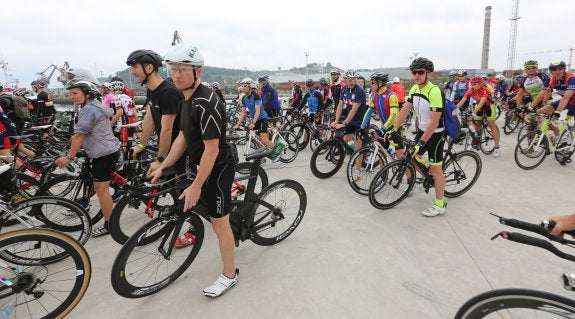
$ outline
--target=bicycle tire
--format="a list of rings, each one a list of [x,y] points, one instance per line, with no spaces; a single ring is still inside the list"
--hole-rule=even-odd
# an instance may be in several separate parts
[[[508,135],[512,133],[516,130],[519,125],[520,121],[517,114],[515,109],[510,109],[506,114],[505,119],[505,123],[503,129],[505,134]]]
[[[12,213],[19,215],[23,219],[34,226],[52,229],[64,233],[78,241],[83,245],[87,242],[90,237],[92,228],[89,216],[83,208],[78,204],[67,199],[50,196],[38,196],[15,203],[13,207]],[[18,227],[20,223],[18,220],[10,215],[6,215],[8,219],[4,219],[1,224],[3,226]],[[26,218],[26,216],[35,217],[35,221],[31,218]],[[34,221],[40,222],[40,224],[35,224]],[[22,224],[21,227],[27,227]]]
[[[416,171],[412,163],[405,163],[404,160],[397,160],[390,163],[375,175],[370,186],[368,195],[371,205],[378,209],[384,210],[394,207],[403,201],[413,189],[415,183]],[[390,196],[385,196],[384,193],[389,191],[395,194],[394,199],[390,200],[386,200]],[[406,178],[406,170],[411,178]]]
[[[54,196],[66,198],[78,203],[82,200],[82,190],[76,188],[83,187],[84,181],[77,176],[65,175],[60,175],[49,180],[40,186],[35,196]],[[91,205],[85,208],[90,217],[92,225],[93,225],[100,221],[104,217],[99,207],[99,203],[97,199],[97,196],[94,191],[90,198],[90,201],[96,201],[98,205]]]
[[[111,270],[111,280],[113,289],[121,296],[127,298],[141,298],[155,293],[165,288],[179,277],[191,264],[197,255],[203,242],[204,234],[204,224],[198,215],[191,213],[185,219],[194,228],[195,244],[179,249],[173,249],[169,258],[163,257],[159,251],[159,247],[164,239],[168,242],[161,247],[166,249],[165,245],[173,238],[175,229],[178,233],[189,230],[184,228],[182,216],[175,214],[169,217],[155,218],[140,228],[133,236],[128,239],[116,257]],[[142,285],[131,281],[137,280],[144,270],[152,273]],[[167,270],[165,278],[156,279],[160,276],[164,276],[159,274],[160,268]],[[144,268],[133,272],[131,268],[137,266],[136,263],[144,265]],[[153,262],[160,263],[164,260],[165,264],[153,269]],[[155,277],[156,283],[149,284],[150,277]],[[132,255],[136,256],[133,262],[129,260]],[[146,238],[150,233],[154,240]],[[169,270],[171,266],[176,268],[173,272]]]
[[[119,201],[115,204],[111,213],[108,225],[111,237],[118,243],[122,245],[140,228],[152,219],[158,217],[158,215],[167,211],[178,201],[179,193],[175,191],[173,191],[144,200],[137,194],[128,193],[122,196]],[[153,201],[150,207],[148,207],[148,199]],[[145,211],[149,209],[152,211]],[[153,210],[153,216],[151,213]]]
[[[314,131],[312,135],[309,143],[311,151],[315,151],[319,145],[325,141],[330,139],[331,137],[331,131],[327,130],[322,127],[320,128],[316,128],[315,133]]]
[[[509,318],[540,318],[538,314],[545,318],[571,318],[575,312],[575,301],[565,297],[541,291],[525,289],[498,289],[479,294],[466,302],[462,305],[455,315],[455,319],[505,318],[500,313],[510,313]],[[498,313],[495,317],[488,315]],[[553,313],[557,316],[548,317]]]
[[[565,160],[571,157],[572,150],[560,150],[568,147],[573,147],[573,133],[567,128],[560,136],[557,142],[556,151],[555,149],[554,155],[556,160],[563,165],[565,164]]]
[[[11,302],[10,296],[16,296],[15,308],[8,318],[22,318],[22,315],[32,318],[41,318],[50,319],[66,317],[80,302],[88,288],[91,278],[91,262],[88,254],[82,245],[71,237],[53,230],[45,229],[22,229],[0,235],[0,250],[4,252],[12,247],[22,250],[24,244],[28,253],[47,254],[55,250],[62,251],[67,257],[59,263],[50,265],[44,264],[38,267],[29,266],[23,269],[18,274],[7,266],[0,266],[0,272],[5,280],[18,276],[22,276],[22,272],[33,275],[39,280],[43,273],[44,280],[34,288],[38,296],[40,291],[48,293],[42,293],[40,297],[23,299],[29,302],[24,302],[15,295],[2,295],[0,305],[5,310]],[[71,286],[69,293],[63,291],[64,287]],[[35,247],[44,247],[50,245],[51,249],[40,249]],[[18,305],[26,309],[18,312]],[[70,267],[62,266],[65,262],[70,263]],[[66,278],[61,280],[54,280],[62,277]],[[54,271],[48,270],[55,267]],[[49,306],[53,304],[55,309]]]
[[[274,205],[274,209],[278,209],[278,211],[271,211],[265,206],[255,202],[250,209],[248,225],[252,235],[249,239],[256,244],[266,246],[277,244],[292,234],[295,229],[299,226],[305,213],[307,205],[307,197],[305,189],[301,184],[293,180],[279,180],[267,186],[258,196],[258,201],[263,201]],[[289,203],[289,199],[297,196],[298,202]],[[267,222],[271,223],[266,228],[260,224]],[[253,231],[255,227],[258,231]]]
[[[378,151],[377,155],[374,155],[375,147],[369,146],[361,148],[353,153],[351,156],[347,166],[346,175],[348,183],[353,190],[358,194],[367,196],[369,192],[369,188],[374,177],[387,163],[387,159],[385,155],[382,151]],[[356,162],[360,156],[362,156],[361,171],[362,173],[357,180],[353,175],[356,166]]]
[[[251,171],[252,162],[243,162],[235,165],[235,178],[236,180],[240,179],[239,183],[242,183],[247,189],[248,179],[242,180],[242,176],[248,178]],[[269,182],[268,176],[265,170],[260,166],[260,167],[257,173],[257,180],[256,185],[254,191],[255,194],[260,194],[261,190],[268,186]],[[243,194],[236,199],[243,199]]]
[[[495,149],[495,144],[493,136],[493,134],[490,128],[484,125],[481,129],[480,131],[479,138],[479,145],[481,150],[484,154],[488,155],[493,153]],[[496,127],[498,130],[497,126]]]
[[[479,178],[482,168],[482,163],[480,155],[473,151],[463,151],[456,154],[456,159],[450,158],[445,161],[443,165],[443,170],[445,177],[445,190],[444,195],[449,198],[457,197],[462,195],[472,188]],[[470,181],[462,187],[457,187],[461,185],[461,181]],[[466,160],[463,158],[468,158],[472,161],[465,165]]]
[[[542,135],[543,140],[541,141],[539,146],[536,145],[537,143],[535,139],[539,140],[541,132],[534,131],[524,136],[518,143],[515,148],[514,153],[514,158],[517,165],[521,168],[525,170],[533,169],[539,166],[545,159],[549,148],[548,144],[548,140],[546,136]]]
[[[294,161],[297,157],[299,153],[299,145],[296,137],[294,133],[287,131],[281,133],[281,137],[287,145],[282,151],[279,157],[279,161],[283,163],[290,163]]]
[[[298,151],[303,151],[306,147],[310,141],[310,134],[309,130],[305,124],[303,123],[298,123],[291,125],[287,130],[287,131],[292,132],[295,136],[298,143]]]
[[[346,154],[345,148],[338,139],[330,139],[320,144],[312,154],[310,161],[310,168],[313,175],[319,178],[324,179],[328,178],[336,174],[342,166],[345,160]],[[326,166],[333,166],[331,169],[328,167],[326,171],[321,170],[322,165]],[[318,163],[318,161],[323,160],[324,158],[326,163]]]

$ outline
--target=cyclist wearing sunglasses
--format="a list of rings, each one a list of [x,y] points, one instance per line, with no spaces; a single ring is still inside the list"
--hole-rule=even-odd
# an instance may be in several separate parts
[[[352,141],[352,134],[358,134],[362,123],[364,114],[367,111],[366,96],[364,89],[357,84],[357,78],[360,76],[358,72],[352,69],[345,70],[344,76],[346,84],[342,89],[339,102],[336,111],[336,120],[331,125],[334,129],[339,129],[343,128],[346,135],[343,139],[347,142]],[[362,147],[361,139],[357,138],[355,140],[355,149],[358,149]]]
[[[561,99],[546,105],[536,111],[539,114],[553,114],[554,118],[559,118],[560,114],[564,109],[568,109],[568,115],[575,115],[575,74],[566,72],[566,63],[563,61],[555,61],[550,64],[549,69],[552,75],[548,85],[544,86],[542,90],[535,100],[534,103],[541,100],[551,95],[554,89],[562,98]],[[550,127],[553,131],[556,137],[558,137],[560,133],[559,128],[551,122]]]
[[[521,106],[523,102],[535,101],[542,89],[549,84],[550,77],[546,74],[538,71],[538,61],[530,60],[524,63],[524,66],[526,77],[522,78],[518,83],[519,90],[516,97],[516,105]],[[542,106],[542,100],[548,100],[548,97],[542,97],[543,98],[538,99],[537,104],[532,104],[531,108],[536,109]]]
[[[136,79],[136,81],[147,88],[146,96],[147,110],[143,120],[140,144],[132,148],[134,158],[144,149],[153,133],[157,135],[159,142],[159,147],[156,160],[150,166],[148,175],[156,169],[163,162],[169,151],[173,142],[178,135],[180,122],[179,116],[183,95],[172,82],[166,80],[160,75],[159,70],[163,61],[162,57],[152,50],[145,50],[141,49],[132,52],[127,58],[126,63],[130,68],[130,72]],[[176,163],[175,168],[178,173],[183,173],[186,169],[186,157],[182,156]]]
[[[394,125],[388,132],[391,136],[397,133],[402,126],[412,108],[415,112],[418,118],[417,125],[417,133],[414,139],[419,141],[415,148],[416,160],[427,151],[429,159],[429,173],[433,176],[435,184],[434,185],[436,198],[434,204],[431,208],[422,211],[423,216],[432,217],[444,214],[446,205],[444,201],[445,179],[442,168],[445,132],[443,119],[442,117],[444,105],[442,91],[439,87],[433,84],[430,80],[431,75],[434,70],[434,63],[428,59],[420,57],[413,60],[410,67],[415,84],[409,91],[407,100],[402,108]]]
[[[457,73],[457,80],[453,86],[453,87],[450,98],[453,102],[457,104],[463,97],[467,91],[470,87],[470,84],[467,78],[467,71],[465,70],[459,70]],[[465,106],[469,105],[468,104],[467,102]]]
[[[234,237],[229,221],[231,194],[230,190],[233,182],[235,172],[232,154],[226,140],[226,113],[225,104],[209,87],[200,84],[204,61],[203,57],[196,47],[186,44],[179,44],[172,47],[165,57],[171,75],[177,88],[183,92],[185,99],[182,105],[180,131],[168,156],[158,169],[154,172],[152,182],[161,176],[162,169],[173,164],[187,151],[190,156],[190,162],[194,165],[199,165],[199,170],[191,185],[184,190],[180,198],[184,200],[184,212],[193,207],[201,199],[205,203],[210,215],[210,222],[219,242],[219,248],[223,266],[223,271],[216,281],[210,286],[204,289],[204,295],[212,297],[220,296],[234,286],[238,280],[238,271],[234,265]]]

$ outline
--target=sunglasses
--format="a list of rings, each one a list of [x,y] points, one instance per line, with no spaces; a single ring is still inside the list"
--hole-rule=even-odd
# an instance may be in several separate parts
[[[555,68],[553,67],[548,69],[552,72],[553,72],[565,69],[563,68]]]
[[[413,70],[411,71],[412,75],[422,75],[426,73],[426,70]]]

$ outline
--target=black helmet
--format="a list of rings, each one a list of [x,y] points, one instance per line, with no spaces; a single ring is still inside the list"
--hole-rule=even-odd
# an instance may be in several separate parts
[[[66,85],[66,89],[69,90],[75,88],[79,88],[86,94],[90,94],[95,96],[99,96],[100,92],[98,88],[94,83],[84,80],[70,80]]]
[[[149,50],[140,49],[132,52],[127,58],[126,63],[129,66],[139,63],[140,64],[152,64],[156,68],[161,67],[163,59],[160,55],[153,51]]]
[[[564,68],[566,67],[566,63],[563,61],[554,61],[550,63],[549,68],[549,69],[553,69]]]
[[[413,60],[410,66],[410,70],[419,69],[424,69],[430,72],[434,72],[434,66],[432,61],[426,58],[421,57]]]
[[[381,82],[385,85],[388,81],[389,83],[389,75],[381,72],[375,72],[370,76],[370,80],[372,81],[376,81]]]
[[[315,84],[313,80],[312,79],[308,79],[305,83],[306,87],[313,87]]]

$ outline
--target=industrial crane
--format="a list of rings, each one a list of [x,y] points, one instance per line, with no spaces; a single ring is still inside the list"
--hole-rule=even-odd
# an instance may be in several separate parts
[[[182,43],[182,39],[181,39],[179,34],[177,30],[176,29],[173,36],[173,40],[171,45],[174,46],[174,45]]]
[[[49,84],[52,77],[56,70],[60,71],[60,75],[57,78],[58,81],[64,84],[67,82],[66,71],[69,67],[68,62],[64,62],[64,65],[60,68],[56,65],[52,64],[42,71],[37,73],[38,75],[38,80],[43,80],[47,84]],[[50,69],[50,71],[49,75],[45,75],[47,74],[45,73],[49,71]]]

